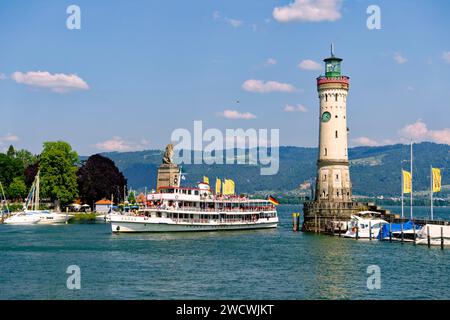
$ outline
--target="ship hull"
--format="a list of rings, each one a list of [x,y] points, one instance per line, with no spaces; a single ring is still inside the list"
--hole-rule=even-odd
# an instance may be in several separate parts
[[[242,230],[259,229],[276,228],[278,224],[278,218],[272,218],[268,220],[263,219],[253,222],[233,222],[229,223],[219,222],[204,223],[186,222],[163,221],[171,219],[152,219],[142,220],[145,218],[134,218],[133,220],[128,217],[117,217],[111,216],[111,228],[112,232],[117,233],[152,232],[154,233],[161,232],[188,232],[211,231],[223,231]]]

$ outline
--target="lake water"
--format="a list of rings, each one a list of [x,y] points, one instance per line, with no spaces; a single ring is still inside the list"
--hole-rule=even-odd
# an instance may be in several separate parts
[[[18,226],[0,225],[0,299],[450,299],[450,249],[430,248],[408,244],[354,240],[328,236],[292,232],[291,212],[301,211],[299,206],[279,206],[280,225],[278,229],[253,231],[161,234],[111,234],[109,224],[73,224],[58,226]],[[69,265],[79,265],[81,272],[81,290],[69,290],[66,286],[67,277],[66,270]],[[381,290],[371,290],[367,289],[367,268],[371,265],[378,265],[381,271]],[[435,208],[435,216],[450,219],[450,208]],[[425,217],[430,208],[415,208],[415,215]]]

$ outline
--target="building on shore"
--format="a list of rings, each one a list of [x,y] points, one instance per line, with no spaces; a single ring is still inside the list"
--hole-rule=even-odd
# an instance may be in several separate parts
[[[350,220],[351,215],[361,211],[378,209],[374,204],[352,201],[352,185],[350,176],[348,154],[347,100],[350,78],[341,74],[341,64],[343,60],[335,56],[332,48],[330,57],[325,59],[325,75],[317,77],[317,89],[320,102],[319,107],[320,111],[319,118],[319,142],[315,193],[312,201],[304,202],[304,215],[303,230],[314,232],[331,232],[340,228],[346,229],[346,222]]]
[[[111,200],[103,199],[98,201],[95,204],[95,212],[107,213],[110,212],[111,206],[113,206],[113,202]]]

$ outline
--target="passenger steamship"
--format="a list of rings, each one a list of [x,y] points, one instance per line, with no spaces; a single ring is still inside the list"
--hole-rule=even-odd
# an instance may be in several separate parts
[[[208,183],[201,182],[196,188],[170,187],[161,187],[158,192],[147,194],[147,208],[140,209],[137,213],[117,214],[110,214],[112,232],[169,232],[238,230],[250,229],[277,228],[278,218],[275,206],[276,202],[273,198],[266,199],[251,199],[246,196],[224,195],[212,193]]]

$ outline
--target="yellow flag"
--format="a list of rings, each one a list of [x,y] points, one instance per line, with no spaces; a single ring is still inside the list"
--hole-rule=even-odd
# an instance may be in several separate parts
[[[432,168],[432,178],[433,192],[440,192],[441,190],[441,170],[437,168]]]
[[[209,184],[209,178],[207,176],[203,176],[203,182]]]
[[[220,194],[221,192],[221,179],[216,178],[216,182],[215,191],[216,194]]]
[[[403,193],[411,193],[412,187],[412,180],[411,173],[403,170]]]
[[[225,187],[224,194],[229,195],[234,195],[235,193],[235,184],[233,180],[229,179],[225,179]]]

